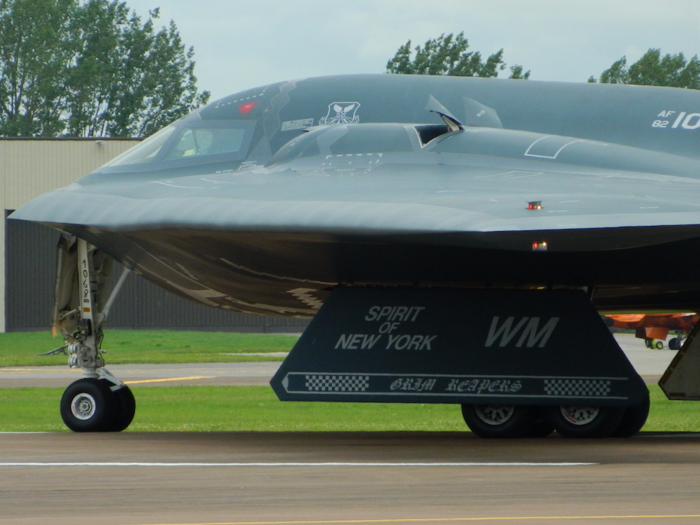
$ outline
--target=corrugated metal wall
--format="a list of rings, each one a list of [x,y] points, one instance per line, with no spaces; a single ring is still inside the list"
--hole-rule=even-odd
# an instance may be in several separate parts
[[[6,331],[14,331],[46,329],[50,327],[53,297],[57,238],[57,232],[45,226],[19,221],[5,220],[6,237],[5,254],[5,309]]]
[[[4,219],[3,211],[16,209],[29,200],[43,193],[69,184],[100,166],[135,145],[139,141],[132,139],[90,139],[68,138],[53,139],[35,138],[0,138],[0,219]],[[0,332],[7,330],[5,322],[8,315],[14,315],[5,310],[8,303],[7,286],[16,287],[17,283],[7,283],[3,277],[8,274],[5,263],[6,247],[4,220],[0,224]],[[25,286],[32,284],[25,281]]]
[[[5,210],[15,209],[31,199],[41,194],[67,185],[99,167],[136,144],[137,140],[127,139],[11,139],[0,139],[0,201]]]
[[[281,333],[286,332],[301,332],[309,320],[235,314],[197,304],[168,293],[137,275],[131,275],[113,305],[108,322],[108,328],[207,330]],[[49,329],[53,302],[57,232],[45,226],[21,221],[6,220],[6,331],[24,331]],[[116,279],[122,268],[116,264],[114,278]]]

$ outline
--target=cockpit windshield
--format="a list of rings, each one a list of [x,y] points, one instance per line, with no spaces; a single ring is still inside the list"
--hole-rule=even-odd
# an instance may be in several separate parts
[[[167,161],[181,159],[191,157],[197,157],[230,153],[235,153],[240,151],[245,135],[245,129],[214,128],[197,128],[185,130],[164,156],[163,160]]]
[[[161,130],[130,150],[117,157],[104,166],[112,171],[116,168],[128,171],[144,169],[157,169],[162,167],[181,166],[193,164],[244,160],[247,154],[255,126],[255,121],[225,120],[204,120],[188,118],[177,122]]]
[[[162,129],[142,142],[116,157],[106,164],[105,167],[120,166],[151,163],[156,157],[161,150],[164,144],[177,129],[175,123]]]

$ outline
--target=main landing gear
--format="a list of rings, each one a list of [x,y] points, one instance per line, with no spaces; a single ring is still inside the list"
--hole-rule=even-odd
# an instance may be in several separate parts
[[[539,407],[507,405],[476,405],[462,404],[462,414],[467,425],[473,433],[483,438],[509,438],[546,437],[553,432],[554,428],[547,419],[543,410]]]
[[[644,425],[648,416],[650,403],[648,394],[639,405],[627,408],[604,406],[555,406],[545,407],[502,405],[480,405],[462,404],[462,413],[466,424],[473,433],[483,438],[509,438],[544,437],[555,431],[566,438],[585,438],[630,437],[637,433]]]
[[[71,236],[62,236],[59,247],[53,334],[62,333],[69,353],[69,366],[73,368],[81,367],[85,377],[74,382],[65,390],[60,403],[60,414],[67,427],[76,432],[117,432],[125,430],[134,418],[136,406],[135,399],[129,387],[115,377],[106,369],[100,348],[103,337],[102,329],[112,303],[129,272],[125,271],[99,313],[96,309],[105,293],[105,284],[110,272],[111,260],[85,241]]]
[[[679,350],[681,349],[686,338],[686,336],[682,331],[678,331],[675,337],[670,339],[668,345],[669,350]]]
[[[682,333],[670,339],[669,338],[667,350],[679,350],[681,349],[686,338],[686,336]],[[649,339],[645,339],[645,345],[648,349],[657,350],[661,350],[665,348],[663,340]]]

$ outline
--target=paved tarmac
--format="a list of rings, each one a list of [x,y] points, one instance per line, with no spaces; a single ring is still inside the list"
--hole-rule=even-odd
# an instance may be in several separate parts
[[[446,523],[527,524],[577,523],[584,524],[700,524],[700,435],[644,433],[629,440],[569,440],[557,437],[538,440],[483,440],[464,433],[425,433],[224,433],[0,434],[0,524],[112,525],[219,524],[442,524]]]
[[[108,365],[106,368],[117,377],[128,384],[142,386],[209,385],[238,385],[242,386],[259,385],[267,385],[282,362],[252,362],[248,363],[177,364],[169,364],[151,365],[147,364],[129,365]],[[0,388],[23,387],[29,386],[58,387],[65,386],[82,377],[82,369],[70,369],[66,366],[16,367],[0,368]]]
[[[279,367],[280,362],[254,362],[249,363],[178,364],[158,365],[107,365],[110,372],[128,384],[136,384],[142,386],[192,385],[268,385],[271,378]],[[25,367],[12,367],[0,368],[0,388],[35,386],[52,387],[64,387],[83,376],[81,370],[69,369],[66,364],[61,366]],[[655,384],[677,352],[668,350],[648,350],[642,341],[629,334],[617,334],[616,339],[639,374],[650,384]],[[62,357],[55,358],[62,363],[66,360]]]

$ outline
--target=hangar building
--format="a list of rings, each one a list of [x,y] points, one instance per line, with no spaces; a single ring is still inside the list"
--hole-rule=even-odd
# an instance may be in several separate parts
[[[0,332],[41,330],[50,328],[56,260],[56,245],[60,235],[53,229],[40,225],[7,219],[8,215],[24,203],[38,195],[67,185],[92,171],[134,145],[135,139],[29,138],[1,138],[0,143],[0,198],[3,212],[0,230]],[[236,314],[203,306],[165,292],[139,276],[131,274],[111,310],[107,328],[208,330],[252,332],[300,332],[309,322],[304,320]]]

